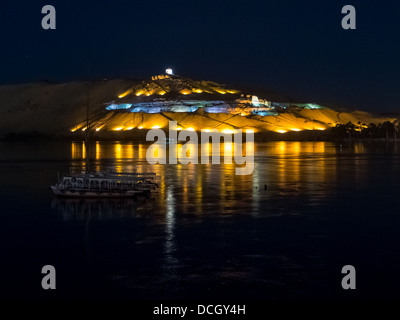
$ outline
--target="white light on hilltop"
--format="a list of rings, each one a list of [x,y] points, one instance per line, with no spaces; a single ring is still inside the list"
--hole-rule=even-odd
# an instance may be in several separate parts
[[[166,74],[171,75],[173,75],[173,71],[172,68],[168,68],[165,70]]]

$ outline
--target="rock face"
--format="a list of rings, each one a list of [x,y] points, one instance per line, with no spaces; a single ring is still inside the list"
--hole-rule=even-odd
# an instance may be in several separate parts
[[[37,132],[47,134],[61,134],[66,132],[77,123],[86,118],[86,111],[88,88],[90,84],[90,106],[91,112],[95,114],[106,113],[103,103],[115,98],[115,94],[123,87],[132,84],[132,81],[120,80],[110,80],[108,81],[78,81],[56,84],[42,82],[14,85],[6,85],[0,86],[0,111],[3,116],[0,119],[0,135],[4,135],[12,132],[18,133],[31,132]]]
[[[175,120],[181,129],[192,129],[196,130],[216,128],[220,130],[249,129],[256,131],[270,131],[281,132],[311,130],[324,130],[337,124],[350,122],[375,123],[398,120],[393,118],[375,116],[366,112],[339,112],[330,108],[313,104],[286,102],[272,93],[267,93],[263,96],[256,96],[209,81],[196,81],[178,76],[160,75],[146,81],[124,80],[78,81],[56,84],[42,82],[38,83],[0,86],[0,111],[3,115],[0,119],[0,135],[4,136],[11,133],[36,133],[54,135],[69,135],[73,132],[85,130],[86,122],[87,103],[89,100],[90,112],[90,127],[97,130],[97,135],[113,131],[126,131],[134,129],[168,128],[168,121]]]

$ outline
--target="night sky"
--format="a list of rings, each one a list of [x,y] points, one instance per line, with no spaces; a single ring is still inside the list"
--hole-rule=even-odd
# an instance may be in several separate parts
[[[65,1],[27,1],[16,0],[2,3],[0,12],[1,38],[0,84],[18,83],[42,80],[61,81],[90,78],[148,78],[155,74],[163,73],[166,67],[174,68],[175,73],[196,79],[211,80],[235,86],[244,86],[277,91],[297,99],[380,112],[389,111],[400,111],[400,40],[400,3],[396,1],[233,1]],[[57,30],[43,30],[41,26],[41,7],[47,4],[55,6],[57,13]],[[357,30],[343,30],[341,26],[342,17],[341,8],[348,4],[355,6],[357,13]]]

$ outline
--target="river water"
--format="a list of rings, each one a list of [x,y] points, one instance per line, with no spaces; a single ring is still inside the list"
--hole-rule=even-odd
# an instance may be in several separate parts
[[[399,298],[400,228],[400,144],[393,143],[336,145],[330,142],[275,142],[255,143],[251,148],[254,153],[254,172],[250,175],[235,175],[235,164],[148,165],[145,156],[148,145],[128,142],[97,142],[92,144],[90,153],[96,170],[141,171],[155,171],[159,177],[160,190],[149,198],[98,200],[56,199],[48,187],[57,181],[57,173],[80,172],[84,167],[85,150],[81,142],[15,143],[1,142],[0,146],[1,254],[0,297],[11,298],[59,299],[64,298],[90,299],[99,298],[161,299],[310,299]],[[41,287],[43,265],[53,265],[56,269],[57,289],[44,291]],[[356,269],[357,290],[343,290],[341,285],[343,265],[353,265]],[[229,153],[233,148],[225,144],[224,149]]]

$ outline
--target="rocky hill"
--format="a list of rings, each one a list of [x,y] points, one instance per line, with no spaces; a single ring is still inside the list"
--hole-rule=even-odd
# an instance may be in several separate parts
[[[247,113],[245,104],[238,104],[242,108],[240,113],[208,113],[200,109],[194,112],[171,112],[167,111],[153,112],[130,112],[131,110],[106,110],[107,105],[116,101],[130,99],[136,99],[135,90],[146,93],[158,91],[159,96],[154,97],[152,101],[159,102],[161,95],[173,95],[172,91],[168,92],[168,85],[163,82],[162,91],[157,83],[160,79],[156,78],[149,82],[122,79],[95,81],[76,81],[64,83],[53,83],[43,82],[0,86],[0,138],[13,133],[19,134],[35,132],[41,134],[62,136],[71,134],[76,131],[86,130],[86,105],[89,100],[90,109],[91,127],[97,129],[98,134],[114,131],[125,131],[135,129],[149,129],[155,127],[168,128],[168,121],[175,120],[183,128],[193,128],[197,130],[208,128],[216,128],[222,130],[239,128],[280,132],[310,130],[324,130],[337,124],[350,122],[377,123],[387,121],[396,122],[397,118],[389,116],[379,116],[360,111],[350,112],[340,112],[328,107],[318,108],[309,108],[288,104],[277,112],[265,114],[261,113]],[[202,94],[190,81],[184,80],[184,87],[178,86],[182,96],[200,99],[200,94],[202,100],[228,99],[227,89],[222,89],[214,82],[200,81]],[[245,101],[249,95],[244,95],[239,91],[231,91],[234,96]],[[270,92],[263,98],[270,101],[282,99]],[[147,93],[138,99],[149,98]],[[206,93],[211,85],[213,92]],[[134,105],[135,101],[131,100],[130,105]],[[209,94],[208,98],[204,96]]]

